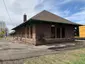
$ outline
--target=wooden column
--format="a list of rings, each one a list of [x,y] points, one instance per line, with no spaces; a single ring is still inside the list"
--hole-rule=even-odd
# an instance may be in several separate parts
[[[20,36],[20,40],[22,40],[22,32],[22,30],[20,34],[21,34]]]
[[[31,30],[33,30],[33,34],[32,35],[33,39],[36,39],[36,30],[35,25],[33,25],[33,29]]]
[[[62,26],[60,29],[60,38],[62,38]]]
[[[31,38],[31,34],[30,27],[29,25],[29,38]]]
[[[33,25],[32,34],[33,41],[33,45],[36,45],[36,29],[35,25]]]
[[[25,38],[27,38],[27,27],[25,27]]]
[[[17,41],[19,39],[19,35],[17,31]]]
[[[25,28],[25,43],[27,39],[27,25]]]

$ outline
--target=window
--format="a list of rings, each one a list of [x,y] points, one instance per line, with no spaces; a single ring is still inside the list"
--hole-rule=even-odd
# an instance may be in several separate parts
[[[56,36],[58,37],[56,38],[60,38],[60,28],[57,28],[56,32],[57,32]]]

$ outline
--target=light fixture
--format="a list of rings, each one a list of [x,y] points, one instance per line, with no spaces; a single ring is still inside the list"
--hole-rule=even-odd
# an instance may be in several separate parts
[[[55,27],[55,25],[51,25],[51,27]]]

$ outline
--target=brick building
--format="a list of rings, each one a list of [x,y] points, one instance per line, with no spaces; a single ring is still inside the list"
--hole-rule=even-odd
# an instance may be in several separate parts
[[[56,15],[44,10],[44,11],[41,12],[34,16],[28,20],[27,21],[27,17],[28,16],[24,15],[24,22],[23,23],[19,25],[12,29],[15,30],[14,37],[15,38],[21,41],[25,41],[25,43],[33,44],[36,45],[40,44],[55,43],[62,42],[66,41],[64,42],[69,41],[74,41],[74,31],[76,26],[78,28],[80,25],[76,23],[70,21],[60,17]]]

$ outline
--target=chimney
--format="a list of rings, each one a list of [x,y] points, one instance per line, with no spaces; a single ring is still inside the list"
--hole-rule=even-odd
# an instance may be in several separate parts
[[[27,20],[27,15],[25,13],[23,16],[23,21],[26,22]]]

